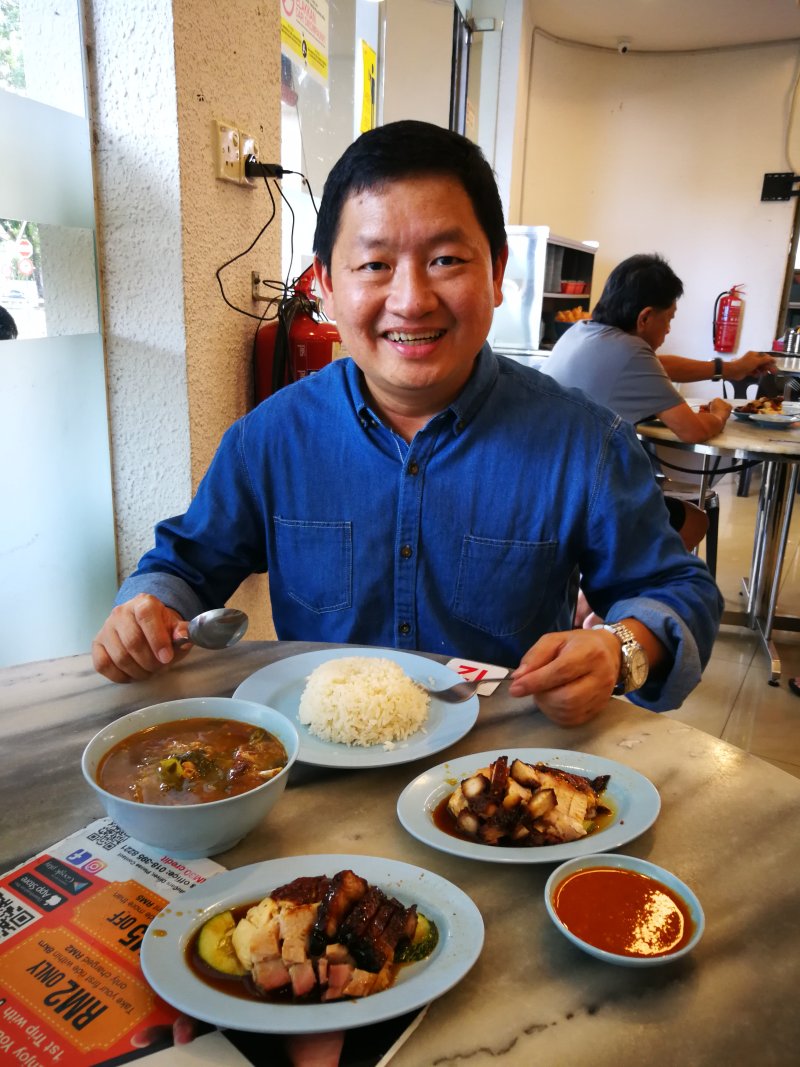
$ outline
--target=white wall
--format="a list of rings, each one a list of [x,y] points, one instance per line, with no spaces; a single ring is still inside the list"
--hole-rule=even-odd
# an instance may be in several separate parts
[[[382,120],[384,124],[407,118],[423,119],[444,127],[449,125],[450,82],[452,46],[453,4],[439,0],[384,0],[386,31],[385,63],[383,81],[384,94]]]
[[[637,252],[657,251],[665,255],[686,286],[665,351],[691,356],[709,355],[713,303],[719,292],[741,282],[746,285],[746,307],[737,351],[770,346],[776,328],[795,203],[760,203],[763,173],[787,169],[784,143],[791,89],[799,62],[793,43],[704,53],[619,55],[611,51],[557,43],[536,33],[533,46],[524,147],[517,153],[521,190],[518,223],[547,224],[560,235],[599,241],[594,291],[597,297],[608,272],[623,258]],[[796,122],[792,140],[796,159],[800,132]]]
[[[83,0],[89,51],[98,210],[98,246],[101,271],[120,577],[126,576],[152,542],[154,522],[185,508],[226,427],[247,409],[250,397],[252,340],[257,321],[231,311],[222,301],[214,271],[249,245],[268,217],[269,206],[263,189],[248,190],[215,179],[211,130],[212,118],[233,121],[260,138],[262,153],[279,159],[280,58],[279,49],[279,5],[253,0],[126,0]],[[279,277],[279,218],[254,252],[224,272],[223,279],[230,302],[259,315],[264,307],[250,303],[250,268]],[[269,636],[264,582],[250,580],[234,601],[251,615],[251,637]]]

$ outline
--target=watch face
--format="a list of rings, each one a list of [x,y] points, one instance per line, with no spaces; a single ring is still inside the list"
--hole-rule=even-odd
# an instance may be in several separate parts
[[[629,686],[630,690],[637,689],[641,687],[647,679],[649,671],[649,665],[647,657],[642,647],[637,644],[631,648],[629,645],[629,655],[625,657],[628,665],[630,679]]]

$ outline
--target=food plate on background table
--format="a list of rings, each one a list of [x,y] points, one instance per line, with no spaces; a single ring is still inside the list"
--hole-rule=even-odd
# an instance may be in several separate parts
[[[448,704],[431,695],[427,721],[422,729],[387,749],[381,744],[364,747],[326,741],[314,735],[299,720],[300,699],[309,676],[315,668],[334,658],[353,657],[377,657],[392,660],[412,679],[432,688],[444,689],[464,679],[439,662],[413,653],[383,648],[347,646],[303,653],[276,661],[260,669],[243,681],[235,691],[234,696],[270,706],[288,717],[296,726],[300,739],[298,762],[318,766],[348,769],[373,768],[405,763],[442,751],[466,735],[475,723],[480,709],[477,695],[459,704]]]
[[[660,796],[654,785],[642,774],[616,761],[572,750],[516,748],[510,747],[466,756],[443,763],[421,774],[406,787],[398,799],[397,812],[400,822],[410,834],[431,847],[460,857],[498,863],[517,864],[558,863],[581,856],[614,849],[638,837],[655,822],[660,811]],[[512,846],[490,845],[457,837],[438,828],[433,819],[434,810],[461,782],[503,755],[531,764],[542,763],[557,769],[591,779],[609,774],[609,782],[602,796],[612,811],[612,817],[599,829],[578,840],[559,844],[535,846]]]
[[[749,416],[750,421],[760,426],[775,429],[786,429],[800,425],[800,418],[792,415],[786,415],[778,413],[751,414]]]
[[[146,979],[160,997],[188,1016],[217,1026],[252,1032],[298,1034],[354,1028],[401,1016],[444,994],[464,977],[479,957],[485,936],[481,914],[473,902],[462,890],[438,875],[407,863],[367,856],[326,854],[298,856],[264,862],[219,874],[182,895],[179,901],[167,906],[151,923],[141,945],[141,963]],[[186,959],[186,949],[198,929],[216,913],[263,899],[271,890],[302,876],[330,875],[347,867],[407,906],[417,904],[418,910],[437,923],[439,943],[428,959],[402,966],[392,987],[361,999],[302,1004],[243,999],[207,984],[192,969]]]

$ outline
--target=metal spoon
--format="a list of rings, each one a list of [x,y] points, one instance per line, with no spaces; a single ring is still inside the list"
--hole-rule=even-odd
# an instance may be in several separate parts
[[[433,697],[445,703],[458,703],[466,701],[476,694],[477,689],[483,684],[509,682],[514,680],[510,675],[499,679],[485,677],[476,681],[461,681],[447,688],[438,690],[429,687],[420,682],[416,682]]]
[[[239,641],[244,635],[248,627],[248,616],[240,610],[229,608],[216,608],[202,613],[190,620],[188,626],[188,636],[175,639],[173,643],[175,648],[190,643],[202,648],[217,650],[231,646]]]

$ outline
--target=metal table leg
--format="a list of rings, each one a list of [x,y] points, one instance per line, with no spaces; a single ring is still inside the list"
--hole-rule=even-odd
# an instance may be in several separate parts
[[[782,571],[798,480],[798,464],[772,462],[767,465],[773,469],[768,504],[766,511],[760,562],[758,587],[750,590],[753,603],[754,620],[769,658],[771,674],[768,684],[777,685],[781,675],[781,663],[772,638]]]

